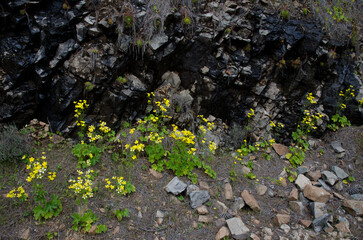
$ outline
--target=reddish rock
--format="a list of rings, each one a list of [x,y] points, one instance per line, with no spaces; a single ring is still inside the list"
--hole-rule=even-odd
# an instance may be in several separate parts
[[[291,216],[287,214],[277,214],[273,220],[273,221],[276,225],[281,226],[282,224],[286,224],[289,223]]]
[[[297,188],[293,188],[288,197],[288,201],[296,201],[298,200],[298,196],[299,192]]]
[[[285,155],[290,152],[289,148],[287,146],[277,143],[273,144],[272,146],[278,155],[281,156]]]
[[[307,185],[304,189],[303,193],[305,197],[313,201],[317,202],[321,202],[326,203],[329,199],[331,196],[332,195],[323,188],[310,185]]]
[[[162,173],[158,172],[153,169],[149,169],[150,174],[156,178],[157,179],[161,179],[163,177]]]
[[[311,225],[312,221],[308,220],[303,220],[302,218],[299,222],[300,224],[307,228]]]
[[[208,184],[209,183],[203,182],[205,181],[201,181],[199,182],[200,188],[200,189],[209,190],[210,188]]]
[[[259,205],[255,198],[246,190],[244,190],[241,194],[242,197],[246,204],[254,211],[259,211],[261,210]]]
[[[363,201],[349,200],[344,200],[342,204],[342,206],[346,208],[349,213],[354,216],[363,216]]]
[[[224,187],[224,191],[225,199],[230,200],[234,199],[233,198],[233,191],[232,187],[230,183],[226,183]]]
[[[205,223],[209,223],[213,221],[213,217],[211,216],[200,215],[198,219],[199,222]]]
[[[316,170],[318,171],[311,171],[306,174],[306,175],[310,180],[315,181],[316,181],[321,178],[321,174],[320,170]]]
[[[203,215],[205,215],[209,213],[207,207],[203,205],[197,208],[197,210],[198,214]]]
[[[219,229],[218,233],[217,233],[215,238],[216,240],[220,240],[224,238],[229,236],[230,234],[229,229],[227,227],[223,226],[223,227]]]

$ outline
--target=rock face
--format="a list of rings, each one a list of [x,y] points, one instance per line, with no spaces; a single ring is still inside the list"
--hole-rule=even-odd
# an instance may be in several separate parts
[[[251,131],[265,133],[271,120],[283,122],[288,130],[296,125],[302,101],[307,92],[314,92],[324,86],[324,90],[319,99],[324,114],[334,115],[339,91],[346,86],[352,85],[356,90],[361,86],[361,82],[354,72],[355,64],[350,56],[351,47],[345,39],[322,39],[326,35],[317,21],[292,19],[283,20],[278,12],[274,13],[269,6],[265,9],[258,7],[251,9],[246,8],[244,1],[216,1],[201,8],[193,9],[198,31],[189,32],[180,15],[185,9],[177,9],[169,14],[163,26],[164,31],[148,36],[146,31],[137,33],[144,42],[123,27],[117,27],[115,20],[119,15],[101,11],[99,19],[95,18],[94,7],[84,1],[70,1],[71,9],[66,11],[58,1],[31,1],[32,7],[27,8],[27,14],[32,17],[29,21],[18,13],[30,1],[6,1],[1,5],[0,26],[0,122],[13,122],[22,125],[34,118],[49,122],[54,131],[73,131],[66,128],[73,122],[72,101],[86,98],[91,105],[87,114],[92,122],[104,119],[112,127],[119,127],[121,120],[133,121],[142,116],[147,105],[146,92],[156,90],[161,86],[168,88],[162,76],[172,68],[180,81],[170,82],[170,90],[166,91],[170,95],[188,96],[188,104],[197,114],[202,111],[227,121],[240,124],[246,121],[249,108],[255,105],[255,120],[251,124]],[[145,13],[145,1],[131,1],[138,25],[135,29],[152,29]],[[363,114],[355,107],[351,107],[355,122],[362,122]],[[116,78],[127,76],[127,83],[117,83]],[[333,61],[329,56],[329,50],[337,48]],[[92,83],[92,90],[86,90],[86,82]],[[277,65],[282,59],[286,62],[281,68]],[[278,153],[284,155],[288,150],[280,151],[275,148]],[[283,130],[281,137],[288,136],[287,131]],[[221,9],[221,14],[215,14],[215,9]],[[345,149],[333,148],[339,153]],[[329,59],[322,65],[321,59]],[[96,6],[104,1],[95,1]],[[185,92],[179,95],[182,88]]]

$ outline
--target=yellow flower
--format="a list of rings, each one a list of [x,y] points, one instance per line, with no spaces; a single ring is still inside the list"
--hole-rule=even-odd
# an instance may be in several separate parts
[[[247,117],[250,118],[255,115],[254,110],[255,109],[250,108],[250,112],[248,113]]]
[[[129,133],[132,134],[134,133],[135,129],[136,128],[131,128],[133,129],[130,129]]]

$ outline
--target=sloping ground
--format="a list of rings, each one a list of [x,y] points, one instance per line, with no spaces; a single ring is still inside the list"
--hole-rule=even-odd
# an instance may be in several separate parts
[[[71,152],[72,142],[54,135],[51,140],[47,137],[33,142],[34,146],[37,150],[35,156],[41,156],[42,151],[46,152],[49,169],[57,170],[57,178],[52,182],[47,182],[45,188],[50,192],[58,195],[63,204],[63,211],[59,216],[46,221],[38,222],[34,220],[32,209],[35,205],[30,193],[30,200],[16,205],[12,199],[6,198],[6,194],[14,187],[26,182],[26,165],[7,166],[1,171],[0,200],[0,239],[46,239],[52,236],[56,239],[215,239],[218,231],[225,224],[223,219],[230,219],[240,217],[249,230],[248,234],[256,239],[341,239],[345,238],[360,239],[363,234],[362,218],[348,213],[342,206],[343,199],[352,199],[353,194],[362,194],[363,150],[363,127],[349,127],[328,134],[318,142],[314,150],[308,152],[304,166],[308,167],[308,172],[329,170],[333,166],[338,166],[356,180],[346,183],[329,187],[331,195],[323,212],[331,215],[326,229],[318,233],[311,229],[299,224],[300,220],[314,220],[307,203],[303,203],[305,209],[300,214],[289,206],[289,193],[297,186],[287,180],[284,174],[280,175],[284,168],[290,164],[271,149],[271,160],[266,160],[260,153],[255,156],[247,156],[254,164],[253,173],[258,179],[251,180],[243,177],[241,167],[235,167],[237,175],[232,183],[229,179],[229,174],[234,161],[231,152],[222,152],[209,163],[218,175],[216,179],[208,178],[203,172],[198,172],[198,187],[209,191],[210,199],[204,205],[209,213],[201,218],[197,210],[191,208],[189,198],[185,192],[176,197],[164,189],[174,176],[169,170],[161,175],[150,172],[150,163],[145,159],[138,159],[131,170],[120,162],[115,162],[106,154],[93,170],[98,170],[98,175],[94,183],[94,197],[90,199],[88,207],[99,217],[97,224],[105,224],[108,229],[106,233],[98,234],[82,233],[73,231],[71,214],[78,211],[72,193],[68,188],[68,179],[76,177],[77,161]],[[135,186],[137,190],[124,198],[105,191],[103,178],[115,175],[123,176]],[[241,209],[233,211],[234,199],[240,197],[243,190],[248,190],[254,197],[260,207],[261,211],[255,211],[246,205]],[[130,210],[130,217],[119,222],[112,212],[118,208]],[[272,221],[278,213],[290,216],[290,220],[280,227]],[[345,151],[345,155],[336,154],[331,146],[332,141],[340,141]],[[338,223],[343,221],[338,217],[345,218],[349,223],[349,233],[345,233]],[[231,192],[225,190],[227,181],[232,185],[232,195],[231,200],[226,199]],[[31,184],[24,184],[24,189],[28,192]],[[182,177],[183,183],[192,184],[189,180]],[[266,192],[262,191],[261,185],[267,186]],[[156,216],[159,209],[158,218]]]

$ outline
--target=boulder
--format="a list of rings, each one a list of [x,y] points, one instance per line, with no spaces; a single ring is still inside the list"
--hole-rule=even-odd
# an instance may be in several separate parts
[[[329,199],[331,196],[331,194],[324,189],[322,188],[309,185],[307,185],[304,189],[303,193],[305,197],[313,201],[317,202],[321,202],[326,203]]]

